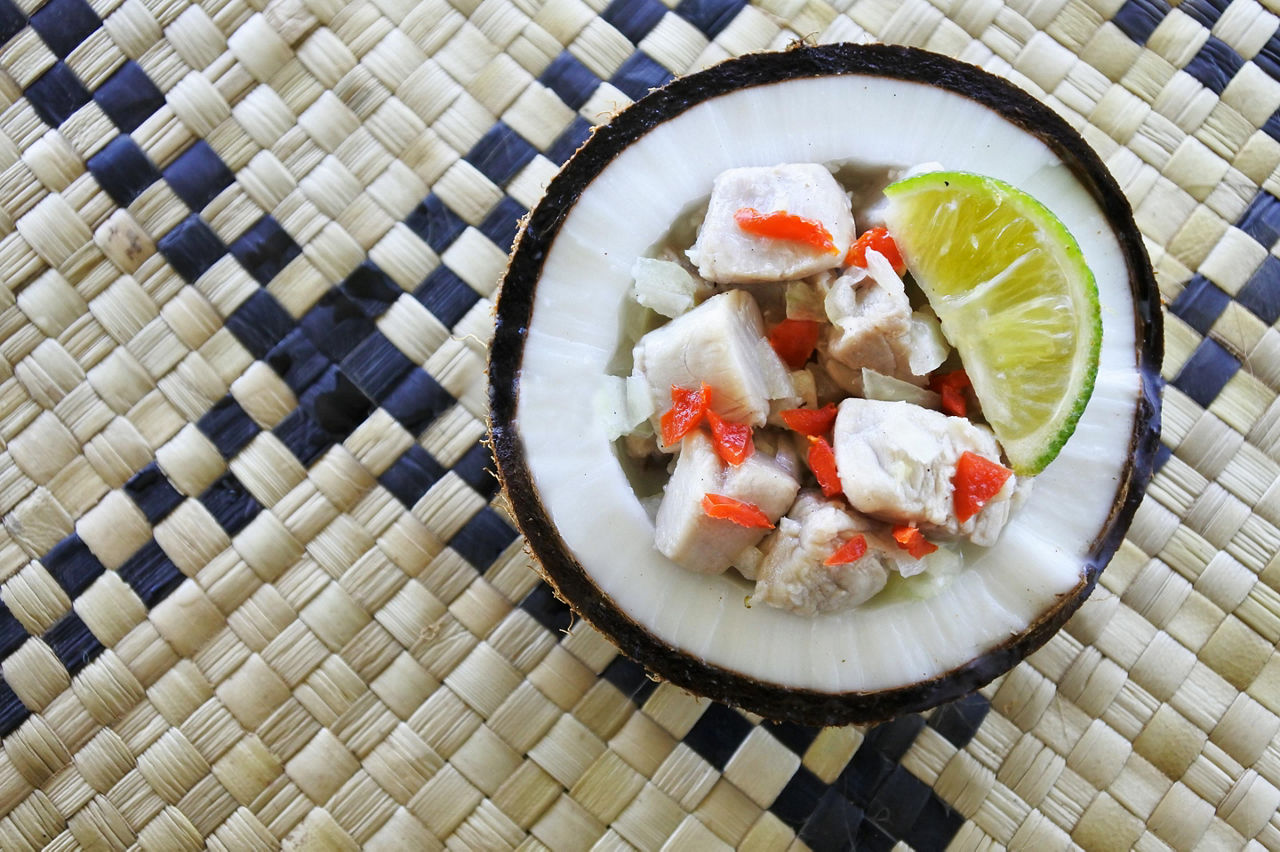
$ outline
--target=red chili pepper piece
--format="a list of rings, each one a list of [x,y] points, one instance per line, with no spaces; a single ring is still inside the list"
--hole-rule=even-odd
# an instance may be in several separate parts
[[[792,409],[780,411],[780,415],[786,425],[795,432],[810,436],[822,436],[831,430],[837,415],[837,409],[833,402],[818,409]]]
[[[710,388],[704,382],[699,390],[692,390],[673,385],[671,389],[672,405],[660,418],[661,436],[664,444],[668,446],[676,444],[688,433],[702,423],[710,403]]]
[[[959,458],[955,475],[952,480],[955,512],[957,519],[962,523],[977,514],[990,499],[998,493],[1012,474],[1010,469],[967,450]]]
[[[966,371],[962,369],[945,374],[933,376],[930,380],[930,388],[941,395],[941,406],[944,412],[956,416],[967,417],[967,400],[964,390],[972,386]]]
[[[842,493],[842,486],[839,479],[834,451],[830,444],[822,437],[809,436],[810,447],[807,458],[809,466],[815,476],[822,491],[825,496],[832,497]]]
[[[790,214],[785,211],[762,213],[754,208],[744,207],[735,211],[734,218],[740,229],[755,236],[801,243],[819,251],[830,254],[837,254],[838,250],[830,233],[820,221]]]
[[[831,566],[846,564],[858,561],[864,556],[867,550],[867,543],[864,535],[858,534],[846,542],[824,561],[824,565]]]
[[[792,370],[802,369],[816,347],[821,331],[821,324],[816,321],[806,320],[785,319],[772,328],[769,334],[769,343],[785,364]]]
[[[736,466],[742,464],[754,451],[751,425],[731,422],[725,420],[708,408],[706,414],[711,430],[714,447],[719,457],[727,463]]]
[[[903,525],[894,527],[892,531],[893,538],[897,541],[899,547],[905,550],[914,558],[919,559],[937,550],[937,546],[926,539],[918,528],[911,526]]]
[[[905,272],[906,267],[896,243],[884,227],[874,227],[860,235],[851,247],[845,259],[844,266],[867,267],[866,253],[869,249],[882,254],[900,276]]]
[[[773,529],[774,525],[760,508],[754,504],[723,495],[707,493],[702,500],[702,507],[705,514],[712,518],[728,520],[743,527]]]

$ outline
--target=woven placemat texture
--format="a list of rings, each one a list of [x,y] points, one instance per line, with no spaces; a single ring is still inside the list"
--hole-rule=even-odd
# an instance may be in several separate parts
[[[906,0],[352,0],[0,0],[0,849],[539,849],[894,848],[1280,849],[1280,330],[1280,37],[1275,0]],[[1047,647],[977,695],[884,725],[820,730],[770,724],[655,683],[567,611],[538,580],[498,497],[486,448],[484,367],[492,297],[519,220],[594,123],[673,75],[796,39],[906,42],[960,57],[1013,80],[1062,113],[1099,151],[1132,201],[1166,300],[1165,429],[1158,471],[1129,535],[1087,607]]]

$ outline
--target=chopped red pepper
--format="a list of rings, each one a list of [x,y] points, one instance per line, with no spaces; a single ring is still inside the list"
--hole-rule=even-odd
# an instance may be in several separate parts
[[[861,234],[851,247],[844,261],[844,266],[856,266],[865,268],[867,266],[866,253],[870,249],[884,256],[898,274],[902,275],[906,267],[896,243],[884,227],[874,227]]]
[[[727,421],[708,408],[706,414],[710,426],[715,449],[720,458],[727,463],[736,466],[742,464],[753,452],[752,430],[749,424],[735,423]]]
[[[824,561],[824,565],[831,566],[846,564],[858,561],[866,554],[867,546],[865,535],[858,534],[847,541]]]
[[[782,211],[763,213],[753,208],[745,207],[735,211],[734,218],[740,229],[755,236],[801,243],[819,251],[830,254],[837,254],[838,250],[830,233],[820,221],[795,215]]]
[[[808,454],[808,463],[824,495],[830,497],[835,496],[842,493],[842,486],[839,479],[833,448],[823,437],[809,436],[810,448]]]
[[[833,402],[818,409],[792,409],[780,411],[780,415],[786,425],[795,432],[810,436],[822,436],[831,430],[837,415],[837,409]]]
[[[977,514],[990,499],[998,493],[1012,474],[1010,469],[967,450],[960,456],[952,482],[954,489],[954,506],[957,519],[962,523]]]
[[[785,364],[792,370],[798,370],[804,367],[816,347],[821,331],[821,324],[811,320],[797,320],[788,318],[777,324],[769,333],[769,343]]]
[[[705,514],[712,518],[728,520],[743,527],[773,529],[774,525],[760,508],[754,504],[723,495],[707,493],[702,500],[702,507]]]
[[[699,425],[704,418],[710,403],[710,388],[704,382],[699,390],[691,390],[674,385],[671,387],[672,405],[660,418],[661,435],[663,443],[668,446],[676,444],[687,434]]]
[[[930,380],[930,388],[941,395],[941,406],[944,412],[953,415],[963,417],[967,416],[967,399],[964,391],[972,385],[965,371],[961,369],[949,373],[933,376]]]
[[[902,275],[905,271],[906,267],[896,243],[884,227],[874,227],[861,234],[851,247],[844,260],[844,266],[856,266],[865,268],[867,264],[866,254],[869,249],[882,254],[898,274]]]
[[[893,537],[897,542],[899,547],[905,550],[914,558],[919,559],[937,550],[937,545],[926,540],[921,532],[917,527],[905,525],[893,527],[892,533]]]

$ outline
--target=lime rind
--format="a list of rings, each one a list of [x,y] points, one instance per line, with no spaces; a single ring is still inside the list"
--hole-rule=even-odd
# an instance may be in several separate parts
[[[930,172],[899,181],[884,189],[889,202],[886,219],[908,266],[941,320],[944,332],[956,347],[973,383],[974,389],[1013,469],[1022,476],[1038,473],[1056,458],[1075,429],[1093,391],[1101,348],[1102,324],[1097,284],[1077,241],[1060,219],[1038,200],[1002,180],[965,172]],[[985,258],[1007,254],[1020,231],[1032,236],[1032,249],[1046,248],[1063,281],[1062,293],[1069,299],[1072,313],[1073,349],[1063,362],[1070,366],[1068,375],[1053,385],[1062,389],[1049,412],[1033,430],[1019,429],[1014,411],[1003,380],[994,376],[983,350],[993,328],[999,325],[1000,316],[980,312],[982,329],[974,328],[974,305],[985,307],[1008,296],[1009,287],[1001,291],[1002,278],[1018,260],[981,282],[936,280],[938,262],[952,247]],[[921,215],[932,216],[932,210],[921,209],[930,195],[971,200],[979,212],[986,208],[1006,225],[983,241],[976,234],[985,221],[973,222],[966,233],[959,226],[940,234],[939,229],[919,227]],[[982,267],[985,260],[978,259],[973,266]],[[1008,204],[1013,216],[1001,209]]]

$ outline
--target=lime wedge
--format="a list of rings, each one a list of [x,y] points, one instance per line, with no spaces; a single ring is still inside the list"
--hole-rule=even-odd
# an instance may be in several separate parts
[[[1101,321],[1097,287],[1079,246],[1062,222],[1036,199],[1000,180],[963,172],[931,172],[904,179],[887,187],[886,223],[917,283],[923,290],[964,365],[984,413],[1016,473],[1030,475],[1040,471],[1054,459],[1075,428],[1092,391],[1098,365],[1101,337]]]

